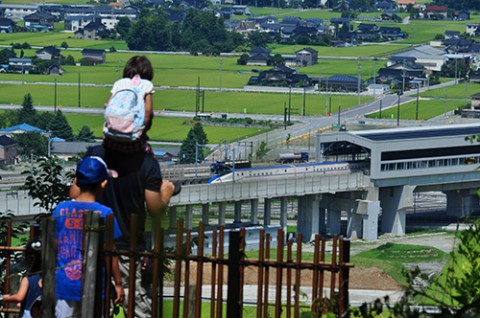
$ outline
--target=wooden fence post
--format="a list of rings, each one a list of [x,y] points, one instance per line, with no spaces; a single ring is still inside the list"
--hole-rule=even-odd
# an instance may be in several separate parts
[[[234,317],[238,318],[242,317],[242,309],[240,306],[240,264],[241,252],[240,250],[241,236],[239,231],[231,231],[229,238],[229,246],[228,269],[228,279],[227,302],[227,317]]]
[[[340,275],[339,298],[339,317],[349,317],[349,266],[344,266],[350,262],[350,240],[343,240],[342,238],[340,248]]]
[[[101,317],[101,296],[97,296],[102,294],[102,285],[101,272],[98,274],[100,266],[98,266],[99,255],[98,251],[100,244],[103,240],[99,230],[101,225],[100,216],[98,212],[89,211],[84,217],[84,251],[82,269],[82,293],[81,316],[83,318],[88,318],[92,317],[99,318]]]
[[[55,220],[51,217],[45,217],[42,221],[42,263],[43,278],[42,281],[42,302],[44,307],[43,310],[43,317],[55,317],[55,294],[56,272],[56,248],[55,225]]]

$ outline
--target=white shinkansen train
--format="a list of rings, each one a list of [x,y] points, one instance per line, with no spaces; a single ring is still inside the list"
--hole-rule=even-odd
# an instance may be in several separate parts
[[[287,178],[290,176],[302,175],[306,173],[339,174],[348,173],[366,168],[366,163],[364,162],[355,163],[343,162],[318,162],[314,163],[305,163],[285,165],[279,165],[258,167],[235,169],[223,174],[212,177],[208,182],[211,184],[243,181],[247,181],[264,178],[272,178],[276,177]]]

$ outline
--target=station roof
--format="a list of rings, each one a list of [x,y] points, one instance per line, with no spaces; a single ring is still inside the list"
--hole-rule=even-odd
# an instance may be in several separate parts
[[[467,136],[480,134],[480,124],[476,124],[472,125],[451,125],[445,126],[423,127],[415,127],[396,129],[391,129],[375,130],[351,132],[356,135],[373,141],[387,141],[411,139],[421,139],[434,137]]]

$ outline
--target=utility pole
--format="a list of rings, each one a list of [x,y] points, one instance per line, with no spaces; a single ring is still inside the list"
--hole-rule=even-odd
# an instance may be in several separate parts
[[[341,116],[340,118],[341,114],[341,107],[339,104],[338,109],[338,124],[337,122],[338,128],[340,128]]]
[[[78,73],[78,107],[80,108],[81,102],[80,95],[81,97],[80,90],[80,86],[81,88],[80,81],[80,73]]]
[[[405,64],[405,60],[404,58],[402,65],[403,63],[402,72],[402,92],[406,91],[405,90],[405,77],[406,73]]]
[[[54,84],[54,110],[56,113],[57,101],[57,79],[55,79]]]
[[[397,127],[399,126],[400,118],[400,98],[403,93],[402,91],[398,91],[397,94],[398,97],[397,102]]]
[[[220,75],[219,88],[221,92],[222,89],[222,73],[223,63],[223,59],[224,58],[220,57]]]
[[[380,99],[379,102],[379,116],[381,120],[382,117],[382,99]]]
[[[420,85],[418,82],[417,87],[417,91],[416,106],[416,113],[415,120],[418,120],[419,110],[419,91]]]
[[[360,104],[360,97],[361,81],[361,73],[360,62],[361,61],[357,60],[357,69],[358,73],[357,86],[358,104]]]
[[[291,82],[289,85],[289,93],[288,110],[288,122],[290,125],[291,117],[291,91],[292,87],[291,86]]]
[[[303,92],[303,108],[302,115],[305,116],[306,114],[306,87],[304,87]]]

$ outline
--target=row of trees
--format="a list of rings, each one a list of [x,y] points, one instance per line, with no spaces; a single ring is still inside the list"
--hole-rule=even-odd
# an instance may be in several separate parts
[[[24,97],[21,109],[4,111],[0,116],[0,126],[4,128],[24,123],[40,128],[49,132],[50,137],[57,137],[69,141],[83,141],[90,142],[95,140],[93,133],[89,127],[84,124],[76,136],[63,113],[59,109],[55,112],[38,112],[33,106],[32,96],[28,93]],[[48,153],[48,140],[46,135],[36,132],[28,132],[16,135],[13,137],[19,144],[18,150],[20,156],[29,156],[32,154],[38,156],[46,156]]]
[[[193,54],[201,53],[206,54],[217,54],[232,51],[237,47],[245,43],[243,36],[237,33],[226,31],[223,19],[216,16],[214,12],[206,12],[195,10],[189,10],[183,22],[178,22],[172,23],[168,21],[165,11],[161,9],[158,9],[153,11],[143,10],[136,22],[132,24],[127,33],[124,26],[117,32],[124,35],[129,49],[134,50],[178,51],[187,51]]]

